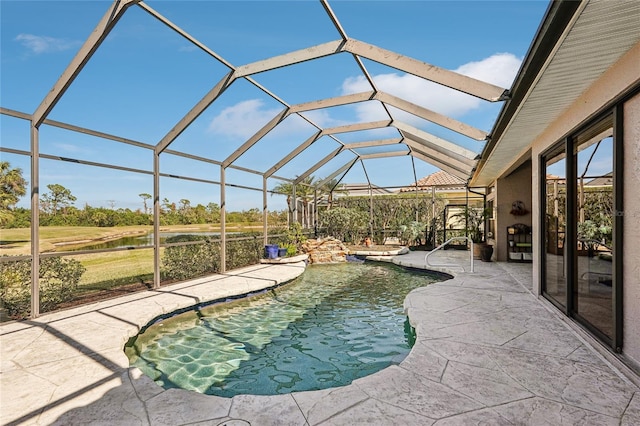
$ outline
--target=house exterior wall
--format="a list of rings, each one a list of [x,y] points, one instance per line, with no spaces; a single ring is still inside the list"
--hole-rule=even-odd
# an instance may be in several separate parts
[[[623,329],[623,357],[640,372],[640,265],[638,261],[640,255],[640,199],[637,195],[640,184],[640,93],[624,103],[624,148],[625,152],[624,171],[624,218]],[[534,226],[533,239],[533,290],[535,294],[541,295],[541,260],[538,254],[540,243],[540,232],[536,229],[544,212],[544,207],[539,204],[541,194],[540,181],[541,168],[540,161],[540,154],[579,127],[588,122],[590,118],[621,94],[640,84],[640,75],[638,71],[640,62],[640,42],[607,71],[555,121],[551,123],[535,140],[531,146],[532,167],[531,172],[531,199],[533,203],[531,222]],[[496,229],[500,231],[511,223],[508,215],[498,215]],[[498,179],[495,183],[498,197],[504,200],[511,195],[507,189],[502,196],[498,194],[505,183]],[[504,238],[497,236],[497,245]],[[498,250],[503,251],[499,245]]]
[[[624,327],[623,331],[624,353],[636,366],[640,366],[640,262],[637,262],[640,258],[640,197],[638,197],[638,188],[640,188],[640,94],[625,103],[623,112],[624,116],[624,151],[625,155],[624,166],[624,214],[623,219],[624,227],[623,244],[624,250],[623,277],[624,281],[623,296],[623,319]]]
[[[496,183],[495,202],[495,213],[496,223],[500,225],[495,228],[494,243],[494,258],[499,261],[507,261],[508,253],[506,227],[517,223],[521,223],[532,226],[532,217],[531,213],[532,207],[531,177],[532,166],[529,161],[507,176],[498,179]],[[511,214],[512,204],[515,201],[523,201],[529,213],[521,216],[515,216]]]

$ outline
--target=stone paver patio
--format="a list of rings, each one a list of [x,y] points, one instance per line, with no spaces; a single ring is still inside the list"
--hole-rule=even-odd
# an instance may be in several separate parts
[[[640,391],[531,294],[531,265],[520,265],[476,262],[475,274],[451,271],[456,277],[412,291],[405,301],[406,311],[417,333],[417,342],[404,362],[339,388],[274,396],[215,397],[177,389],[163,390],[136,369],[130,369],[122,346],[155,316],[206,301],[254,291],[294,279],[304,270],[304,262],[288,264],[258,265],[221,275],[42,316],[35,321],[15,322],[1,325],[1,424],[120,425],[352,425],[356,424],[455,425],[485,424],[504,425],[640,425]],[[404,266],[424,267],[424,251],[386,258]],[[433,262],[450,263],[449,258],[466,265],[460,253],[444,252],[434,255]]]

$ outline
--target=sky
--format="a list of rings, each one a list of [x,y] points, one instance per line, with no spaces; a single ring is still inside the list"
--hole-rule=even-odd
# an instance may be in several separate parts
[[[47,118],[152,145],[158,143],[198,101],[230,71],[228,67],[161,23],[138,5],[129,8]],[[328,3],[349,37],[509,89],[547,8],[548,1],[333,1]],[[342,53],[254,75],[255,84],[238,79],[168,147],[172,150],[223,161],[285,106],[260,89],[260,85],[289,105],[371,90],[352,54]],[[0,0],[0,103],[1,107],[29,114],[34,112],[107,10],[110,1],[16,1]],[[186,31],[233,67],[340,39],[340,35],[319,1],[149,1],[145,3]],[[62,184],[77,198],[76,206],[142,209],[141,193],[153,194],[153,151],[44,125],[40,129],[40,150],[42,154],[118,166],[125,171],[42,158],[40,174],[41,194],[49,184]],[[363,65],[381,90],[489,132],[503,104],[480,100],[363,58]],[[294,115],[290,116],[233,163],[263,173],[318,130],[306,120]],[[439,169],[430,164],[406,156],[383,160],[373,159],[355,164],[344,177],[343,183],[371,183],[381,186],[405,186]],[[378,101],[305,112],[306,119],[323,128],[384,119],[386,115]],[[194,204],[220,203],[219,185],[164,176],[160,181],[160,198],[177,203],[183,198]],[[262,176],[227,168],[225,182],[237,185],[226,192],[228,210],[262,209],[262,193],[242,187],[263,188]],[[162,173],[215,182],[222,180],[219,167],[213,165],[165,153],[159,158]],[[338,142],[325,136],[276,172],[276,176],[294,178],[339,147]],[[3,148],[30,151],[29,122],[1,114],[0,142]],[[411,125],[479,154],[484,144],[411,115],[399,112],[397,116]],[[342,143],[397,137],[393,128],[335,135]],[[350,161],[354,154],[345,151],[314,173],[315,178],[323,178]],[[2,160],[22,169],[26,180],[30,180],[29,157],[1,151]],[[284,209],[284,197],[268,196],[269,209]],[[374,153],[391,148],[365,148],[360,153]],[[270,178],[267,184],[270,189],[282,181]],[[28,207],[28,196],[18,205]]]

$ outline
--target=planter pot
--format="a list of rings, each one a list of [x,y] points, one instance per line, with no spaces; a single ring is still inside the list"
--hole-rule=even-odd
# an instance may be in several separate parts
[[[278,248],[278,257],[286,257],[287,253],[287,248]]]
[[[269,244],[271,245],[265,245],[265,258],[270,259],[274,259],[278,257],[278,245],[273,245]]]
[[[494,249],[492,245],[485,244],[482,248],[481,253],[481,260],[485,262],[491,262],[491,258],[493,254]]]

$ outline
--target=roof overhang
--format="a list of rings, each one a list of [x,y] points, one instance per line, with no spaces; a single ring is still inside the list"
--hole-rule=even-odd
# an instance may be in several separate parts
[[[512,97],[505,103],[493,128],[471,180],[472,186],[487,186],[503,174],[528,150],[539,135],[562,115],[579,97],[628,51],[640,41],[638,26],[640,19],[640,2],[614,2],[597,0],[551,2],[514,83],[511,93]]]

